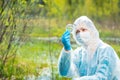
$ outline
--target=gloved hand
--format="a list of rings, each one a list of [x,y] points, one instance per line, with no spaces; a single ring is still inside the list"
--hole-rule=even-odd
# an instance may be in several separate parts
[[[68,51],[68,50],[72,50],[71,49],[70,36],[70,31],[66,31],[62,36],[61,40],[64,46],[64,49]]]

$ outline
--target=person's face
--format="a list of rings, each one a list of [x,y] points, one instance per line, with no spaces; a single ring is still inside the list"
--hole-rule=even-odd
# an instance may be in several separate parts
[[[90,40],[91,36],[90,35],[90,30],[87,28],[83,26],[78,26],[77,28],[76,26],[75,33],[75,38],[78,42],[78,43],[82,45],[86,45]]]

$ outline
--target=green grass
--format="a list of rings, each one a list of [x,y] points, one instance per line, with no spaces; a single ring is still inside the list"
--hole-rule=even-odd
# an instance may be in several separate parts
[[[54,68],[54,72],[53,70],[55,78],[58,78],[58,80],[69,80],[64,78],[63,78],[59,76],[57,68],[57,64],[59,55],[62,48],[62,45],[57,43],[50,42],[40,41],[36,40],[38,41],[29,41],[23,44],[19,49],[17,53],[16,64],[18,66],[23,70],[23,74],[25,74],[23,76],[30,74],[35,74],[33,75],[39,76],[42,70],[43,69],[48,67],[51,68],[51,64],[50,60],[52,59],[52,64]],[[38,69],[38,71],[35,70]]]
[[[102,28],[98,30],[100,35],[100,37],[104,38],[108,37],[119,38],[120,36],[120,34],[119,29],[114,29],[114,30],[107,28],[103,29],[105,28]]]
[[[120,59],[120,44],[111,44],[111,45],[114,49],[118,55]]]

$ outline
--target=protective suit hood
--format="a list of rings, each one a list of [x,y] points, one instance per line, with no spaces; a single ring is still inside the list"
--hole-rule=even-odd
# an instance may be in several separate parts
[[[77,18],[73,24],[74,24],[73,32],[72,32],[74,40],[75,38],[76,43],[82,46],[84,45],[88,45],[93,43],[99,41],[99,33],[95,27],[95,26],[91,20],[86,16],[82,16],[78,18]],[[86,43],[81,43],[77,40],[76,35],[76,28],[78,27],[84,27],[88,29],[89,29],[90,35],[91,38],[90,38],[89,42],[85,44]]]

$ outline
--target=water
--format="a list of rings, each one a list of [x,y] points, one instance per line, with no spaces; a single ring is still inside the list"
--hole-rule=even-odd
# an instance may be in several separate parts
[[[60,39],[62,38],[56,37],[39,37],[35,38],[30,38],[33,39],[43,41],[49,41],[56,42],[60,42]],[[120,38],[108,37],[104,38],[100,38],[103,40],[110,41],[118,43],[120,43]],[[70,41],[74,43],[75,42],[73,39]]]
[[[52,72],[50,68],[44,68],[43,70],[42,68],[41,75],[36,78],[36,80],[52,80]]]
[[[24,80],[52,80],[52,72],[50,68],[44,68],[40,71],[40,75],[38,76],[32,75],[28,75],[24,77]]]

